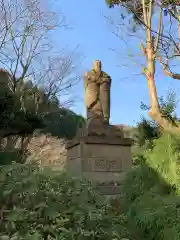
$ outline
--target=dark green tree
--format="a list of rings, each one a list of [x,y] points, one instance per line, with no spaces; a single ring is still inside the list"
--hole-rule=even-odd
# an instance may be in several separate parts
[[[141,121],[137,124],[137,130],[136,141],[140,147],[145,145],[147,143],[151,143],[154,139],[159,137],[160,135],[159,129],[158,126],[151,121],[148,120],[143,117],[142,117]]]
[[[50,134],[57,137],[62,138],[70,139],[74,137],[76,133],[77,129],[84,121],[83,117],[77,115],[73,112],[68,109],[61,107],[57,98],[53,98],[48,96],[42,89],[40,89],[29,82],[24,82],[24,87],[21,86],[20,91],[12,92],[9,86],[8,82],[1,84],[0,81],[1,86],[0,91],[0,136],[1,140],[4,138],[13,138],[18,136],[21,140],[21,149],[10,149],[5,150],[1,149],[0,154],[0,164],[8,164],[13,161],[24,163],[28,153],[26,147],[29,140],[33,134],[37,129],[46,134]]]
[[[59,111],[53,112],[51,112],[45,116],[44,121],[45,125],[46,125],[44,129],[43,128],[43,132],[51,133],[54,136],[62,138],[71,139],[75,136],[78,128],[79,126],[80,128],[85,121],[83,117],[74,113],[74,112],[65,108],[60,108]]]

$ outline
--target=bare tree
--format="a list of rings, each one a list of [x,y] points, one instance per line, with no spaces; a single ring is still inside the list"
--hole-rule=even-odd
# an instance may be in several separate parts
[[[65,103],[61,99],[63,95],[67,96],[71,92],[71,88],[79,81],[80,77],[77,72],[78,64],[80,64],[79,60],[81,60],[82,54],[78,55],[79,51],[77,47],[71,51],[66,51],[66,49],[58,49],[51,40],[51,38],[58,28],[67,28],[68,26],[65,18],[63,14],[58,15],[47,8],[44,3],[46,1],[36,0],[0,0],[0,66],[3,70],[0,70],[0,81],[5,81],[4,77],[9,79],[9,88],[13,94],[19,94],[21,106],[21,110],[26,111],[27,105],[31,103],[31,107],[35,107],[35,111],[38,112],[39,108],[43,101],[53,100],[58,98],[61,104]],[[22,137],[22,144],[23,146],[27,137]],[[28,84],[32,85],[31,90],[25,91],[28,87]],[[33,101],[25,101],[29,98]]]
[[[81,76],[78,72],[78,68],[80,65],[83,58],[83,56],[79,50],[78,52],[78,46],[72,51],[71,51],[67,54],[68,50],[64,49],[57,53],[52,57],[48,57],[45,61],[41,60],[39,61],[39,65],[40,69],[44,69],[44,71],[38,71],[34,72],[33,76],[34,82],[36,82],[38,86],[43,88],[45,93],[48,98],[53,98],[58,97],[61,105],[66,105],[71,103],[68,101],[71,101],[70,96],[72,92],[73,87],[81,80]],[[66,102],[61,98],[65,98],[68,102]]]
[[[44,4],[39,0],[8,0],[10,1],[0,0],[1,13],[0,18],[0,65],[8,71],[11,75],[11,82],[12,80],[11,88],[12,92],[16,92],[17,90],[23,93],[24,83],[27,80],[31,80],[36,86],[40,85],[45,91],[45,92],[49,97],[67,93],[74,84],[76,84],[79,77],[75,75],[75,68],[73,65],[76,60],[74,56],[77,49],[67,53],[62,53],[62,49],[57,50],[53,45],[50,39],[51,34],[61,27],[68,27],[63,14],[57,17],[55,13],[50,11],[49,9],[45,10]]]
[[[115,5],[119,5],[124,8],[128,10],[130,18],[134,20],[135,26],[139,26],[144,30],[144,35],[141,39],[141,50],[145,58],[146,64],[142,64],[142,73],[146,78],[149,92],[150,106],[149,114],[153,120],[155,120],[165,131],[176,133],[180,131],[179,123],[175,123],[164,117],[161,111],[156,88],[155,78],[156,68],[157,62],[159,62],[163,68],[165,74],[170,77],[174,79],[180,79],[180,74],[173,73],[170,66],[170,60],[173,59],[173,61],[180,56],[180,12],[179,8],[180,4],[179,1],[159,0],[138,0],[134,1],[130,0],[119,0],[117,1],[113,0],[109,0],[110,7],[113,7]],[[135,28],[134,33],[137,33]]]

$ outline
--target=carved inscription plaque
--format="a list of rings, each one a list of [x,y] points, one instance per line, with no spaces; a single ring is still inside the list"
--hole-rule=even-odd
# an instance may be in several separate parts
[[[115,172],[121,171],[122,167],[121,166],[121,162],[120,158],[117,162],[117,160],[109,160],[104,158],[102,159],[94,159],[94,171],[104,171],[102,172],[106,171]]]
[[[112,169],[112,170],[116,169],[116,161],[112,160],[108,161],[110,160],[104,159],[95,159],[95,170],[98,171],[108,171]]]
[[[96,172],[122,172],[122,160],[120,159],[114,160],[116,159],[111,160],[104,157],[102,158],[91,157],[83,161],[83,170],[89,172],[91,171]]]

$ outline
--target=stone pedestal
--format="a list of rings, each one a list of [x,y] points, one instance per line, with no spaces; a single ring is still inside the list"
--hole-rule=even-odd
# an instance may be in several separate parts
[[[93,182],[95,182],[101,193],[105,195],[113,195],[118,194],[120,189],[119,185],[124,176],[124,173],[131,168],[132,164],[131,149],[131,140],[126,138],[116,137],[103,136],[83,136],[79,138],[76,138],[68,142],[66,147],[67,149],[67,167],[68,171],[72,176],[85,178]]]

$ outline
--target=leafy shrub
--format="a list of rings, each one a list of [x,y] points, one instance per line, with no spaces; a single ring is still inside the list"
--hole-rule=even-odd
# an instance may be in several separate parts
[[[155,146],[152,151],[147,151],[146,155],[147,161],[148,166],[155,170],[168,184],[175,185],[173,184],[178,185],[179,183],[179,170],[180,164],[179,166],[180,148],[180,139],[178,136],[174,136],[166,134],[156,141],[155,142]]]
[[[146,118],[142,116],[140,121],[137,124],[135,138],[135,142],[138,146],[143,147],[147,149],[152,149],[153,147],[153,143],[152,145],[153,140],[154,140],[161,137],[163,133],[163,130],[160,125],[158,125],[156,121],[147,119]],[[178,125],[179,120],[176,114],[176,110],[178,102],[177,96],[175,92],[168,92],[166,96],[166,98],[162,97],[159,98],[159,104],[162,116],[167,119],[174,125]],[[141,109],[144,111],[148,111],[152,108],[142,102],[141,103]]]
[[[150,121],[142,117],[140,121],[140,122],[137,123],[137,127],[136,142],[139,146],[146,146],[146,148],[151,148],[152,143],[151,142],[155,139],[160,137],[160,132],[158,126],[152,121]]]
[[[179,226],[180,218],[180,199],[178,196],[164,195],[159,194],[153,189],[142,196],[131,206],[131,210],[129,213],[129,218],[133,216],[133,218],[136,227],[140,230],[143,235],[144,239],[155,239],[170,240],[168,239],[176,240],[180,240],[180,224]]]
[[[179,185],[180,181],[179,176],[179,138],[175,136],[163,135],[162,137],[154,141],[154,148],[145,152],[143,156],[141,154],[137,165],[128,174],[123,184],[122,195],[122,202],[125,215],[126,215],[128,224],[134,234],[138,236],[142,239],[152,240],[156,239],[161,240],[180,240],[180,206]]]
[[[118,222],[112,216],[112,212],[110,206],[101,199],[93,190],[89,183],[81,180],[68,178],[65,173],[53,172],[46,170],[39,170],[36,166],[20,165],[10,165],[12,166],[0,167],[0,186],[1,190],[0,195],[0,239],[9,239],[18,240],[22,239],[26,240],[31,239],[35,240],[46,239],[74,239],[81,240],[90,239],[101,239],[106,240],[115,239],[120,239],[121,231],[124,231],[120,225],[120,221]]]

